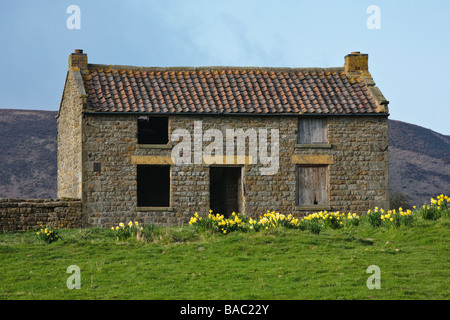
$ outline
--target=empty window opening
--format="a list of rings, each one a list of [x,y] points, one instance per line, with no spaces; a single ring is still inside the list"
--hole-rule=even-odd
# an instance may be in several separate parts
[[[222,214],[226,217],[228,217],[234,212],[239,213],[243,213],[242,207],[243,199],[243,190],[241,173],[242,169],[241,167],[210,167],[210,206],[214,214],[218,213]]]
[[[297,205],[302,206],[323,206],[329,204],[328,197],[328,166],[296,166],[297,184]]]
[[[152,165],[137,165],[137,206],[144,207],[170,207],[170,166]]]
[[[168,144],[168,117],[160,117],[142,116],[138,116],[138,144]]]
[[[300,118],[298,122],[298,144],[317,144],[324,143],[324,144],[328,142],[327,133],[327,118]]]

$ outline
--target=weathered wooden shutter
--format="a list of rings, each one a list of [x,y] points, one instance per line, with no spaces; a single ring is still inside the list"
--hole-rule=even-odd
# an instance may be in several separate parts
[[[298,124],[298,143],[301,144],[324,143],[327,143],[328,139],[327,138],[327,118],[300,118]]]
[[[297,166],[297,205],[303,206],[328,205],[328,166]]]

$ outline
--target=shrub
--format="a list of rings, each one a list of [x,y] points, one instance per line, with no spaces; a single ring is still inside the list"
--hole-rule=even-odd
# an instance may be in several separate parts
[[[389,197],[389,207],[392,208],[397,208],[412,209],[411,201],[409,196],[399,191],[390,190]]]

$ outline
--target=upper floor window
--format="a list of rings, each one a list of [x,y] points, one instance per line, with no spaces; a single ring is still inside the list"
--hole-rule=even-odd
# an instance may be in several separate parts
[[[298,144],[324,144],[328,143],[327,118],[299,118],[298,123]]]
[[[138,116],[138,144],[168,144],[168,117],[150,116]]]

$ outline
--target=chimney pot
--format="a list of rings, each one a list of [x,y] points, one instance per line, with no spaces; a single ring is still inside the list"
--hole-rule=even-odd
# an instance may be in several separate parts
[[[83,50],[81,49],[75,49],[75,53],[78,54],[83,54]]]

